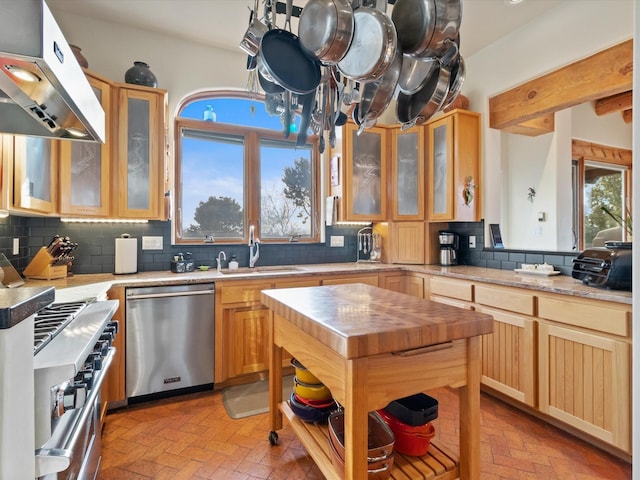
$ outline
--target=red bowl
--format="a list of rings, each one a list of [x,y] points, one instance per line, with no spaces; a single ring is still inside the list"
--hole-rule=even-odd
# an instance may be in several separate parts
[[[435,435],[435,429],[431,423],[418,426],[411,426],[401,421],[384,410],[378,410],[379,414],[389,426],[395,435],[394,451],[410,456],[424,456],[428,451],[431,441]]]
[[[336,402],[332,398],[328,400],[316,400],[308,399],[299,395],[294,392],[295,399],[300,403],[311,407],[320,409],[332,407],[336,406]]]

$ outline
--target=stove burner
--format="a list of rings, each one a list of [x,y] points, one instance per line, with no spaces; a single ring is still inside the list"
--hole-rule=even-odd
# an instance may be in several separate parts
[[[86,306],[88,302],[66,302],[64,303],[55,303],[43,308],[36,313],[34,319],[34,356],[48,343],[82,311]]]

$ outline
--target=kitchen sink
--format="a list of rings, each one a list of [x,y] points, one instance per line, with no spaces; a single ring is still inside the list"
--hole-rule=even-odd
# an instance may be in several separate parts
[[[230,270],[226,269],[222,270],[222,274],[226,276],[233,275],[243,275],[257,273],[282,273],[302,271],[300,268],[291,266],[264,266],[260,267],[256,267],[252,268],[246,267],[242,267],[235,270]]]

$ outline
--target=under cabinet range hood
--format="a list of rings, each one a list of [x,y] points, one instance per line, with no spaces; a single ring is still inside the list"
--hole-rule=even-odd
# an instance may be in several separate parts
[[[97,142],[105,142],[105,114],[96,96],[44,0],[0,0],[0,132],[6,133]]]

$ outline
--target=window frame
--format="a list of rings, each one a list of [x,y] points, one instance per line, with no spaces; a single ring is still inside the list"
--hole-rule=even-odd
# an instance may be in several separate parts
[[[243,238],[214,240],[216,244],[248,244],[249,225],[256,225],[256,235],[262,243],[277,244],[292,241],[285,239],[262,238],[260,221],[261,213],[261,197],[260,140],[265,139],[289,142],[295,147],[297,139],[297,133],[291,133],[288,139],[285,139],[282,131],[272,130],[262,128],[192,119],[179,117],[186,105],[207,99],[226,98],[250,99],[257,102],[256,108],[264,108],[265,95],[242,91],[222,90],[200,92],[189,96],[180,101],[174,123],[174,133],[175,157],[174,180],[175,204],[172,219],[172,228],[175,245],[198,245],[206,242],[190,238],[182,238],[182,210],[181,206],[182,196],[182,129],[206,131],[218,134],[238,136],[244,138],[245,145],[244,154],[244,175]],[[298,243],[319,243],[321,236],[320,230],[322,210],[320,201],[321,197],[321,155],[319,151],[319,136],[310,134],[307,138],[306,145],[311,145],[312,161],[312,203],[311,236],[294,239]]]
[[[600,164],[604,166],[609,166],[613,169],[620,169],[623,174],[623,182],[624,198],[629,199],[627,207],[632,208],[632,172],[632,150],[593,143],[573,138],[572,143],[572,159],[574,171],[572,178],[574,185],[573,200],[574,206],[572,224],[578,229],[575,233],[577,249],[581,251],[585,249],[584,234],[584,197],[585,175],[585,162],[589,164]]]

